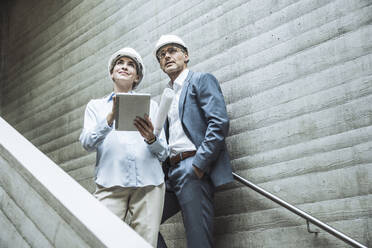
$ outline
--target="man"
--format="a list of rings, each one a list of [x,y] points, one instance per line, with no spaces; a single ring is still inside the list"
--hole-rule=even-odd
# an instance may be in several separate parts
[[[145,125],[151,121],[148,117],[133,120],[139,131],[135,132],[117,131],[113,130],[115,112],[117,111],[115,105],[116,98],[115,93],[130,93],[136,88],[143,78],[144,70],[142,58],[134,49],[126,47],[118,51],[111,56],[108,67],[110,76],[113,82],[114,92],[104,98],[91,100],[87,106],[84,119],[84,128],[80,136],[80,142],[87,151],[97,151],[95,175],[96,190],[94,194],[96,198],[120,218],[124,220],[129,211],[131,215],[130,226],[155,248],[157,241],[160,222],[163,209],[165,187],[164,182],[164,175],[159,160],[164,161],[167,156],[167,145],[161,143],[161,139],[157,139],[152,132],[153,127]],[[151,100],[150,109],[150,116],[155,117],[157,110],[157,103]]]
[[[187,238],[187,246],[191,248],[202,248],[213,247],[213,224],[214,210],[213,201],[215,188],[222,185],[233,181],[230,160],[224,139],[228,135],[229,121],[223,96],[218,82],[212,74],[192,72],[187,69],[189,59],[187,47],[180,37],[173,35],[162,35],[156,45],[155,54],[161,68],[170,78],[169,87],[173,89],[175,94],[165,126],[165,131],[170,153],[166,166],[168,170],[166,183],[167,187],[162,223],[181,209]],[[158,247],[166,247],[164,240],[159,233]]]

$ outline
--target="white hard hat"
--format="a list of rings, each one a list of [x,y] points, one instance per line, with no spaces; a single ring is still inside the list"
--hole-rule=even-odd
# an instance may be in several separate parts
[[[112,55],[109,60],[108,64],[108,68],[110,76],[111,76],[112,72],[113,69],[117,60],[121,58],[122,57],[128,57],[130,58],[136,63],[137,67],[137,73],[139,77],[139,80],[136,86],[140,83],[143,78],[144,72],[144,67],[143,63],[142,58],[137,51],[136,52],[133,48],[127,47],[126,47],[119,50]]]
[[[169,34],[165,35],[163,35],[161,36],[156,44],[155,49],[155,56],[157,56],[157,53],[159,49],[166,45],[171,44],[177,44],[182,46],[186,51],[187,53],[187,47],[183,40],[179,37],[175,35]]]

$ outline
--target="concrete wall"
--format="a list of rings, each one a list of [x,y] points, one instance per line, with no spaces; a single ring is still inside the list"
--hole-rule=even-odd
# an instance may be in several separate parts
[[[9,247],[95,247],[140,247],[147,248],[152,247],[135,232],[106,208],[72,178],[1,118],[0,119],[0,130],[2,134],[0,138],[0,221],[1,225],[0,240],[0,247],[4,248]]]
[[[0,117],[2,113],[2,86],[5,82],[6,81],[5,74],[6,52],[7,43],[8,39],[8,26],[9,28],[8,21],[9,15],[8,10],[10,6],[8,1],[4,1],[0,2]]]
[[[182,36],[189,46],[192,69],[211,72],[219,79],[225,98],[231,122],[230,134],[227,140],[233,163],[234,171],[339,229],[368,246],[372,246],[372,114],[371,110],[372,100],[372,0],[299,0],[167,1],[88,1],[76,0],[54,1],[26,1],[17,0],[9,11],[10,25],[7,74],[8,82],[2,90],[3,117],[90,192],[94,186],[92,181],[95,155],[84,152],[77,140],[82,128],[84,110],[89,99],[103,96],[112,90],[106,67],[109,56],[120,47],[132,46],[140,52],[146,65],[146,75],[138,90],[151,93],[157,101],[167,81],[153,55],[153,47],[161,34],[174,33]],[[323,231],[316,237],[306,232],[305,222],[246,188],[236,183],[222,188],[216,195],[216,229],[215,234],[217,247],[348,247]],[[161,227],[170,247],[185,247],[184,234],[180,216],[177,216]]]

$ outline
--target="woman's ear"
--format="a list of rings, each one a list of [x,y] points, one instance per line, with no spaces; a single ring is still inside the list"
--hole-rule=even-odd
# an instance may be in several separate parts
[[[136,80],[135,78],[132,84],[132,90],[136,88],[138,86],[139,78],[139,77],[138,74]]]

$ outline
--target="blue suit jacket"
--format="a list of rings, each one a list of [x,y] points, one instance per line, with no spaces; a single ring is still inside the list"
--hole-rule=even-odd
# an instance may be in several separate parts
[[[183,129],[188,138],[193,142],[197,149],[193,164],[209,175],[213,183],[216,187],[233,181],[232,171],[231,167],[230,160],[225,141],[225,137],[227,137],[229,128],[229,121],[224,100],[221,89],[217,80],[213,75],[206,73],[202,73],[189,71],[181,92],[179,103],[179,114]],[[165,130],[167,141],[169,136],[168,121],[165,125]]]

